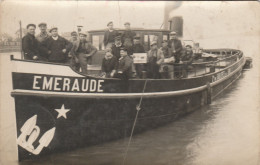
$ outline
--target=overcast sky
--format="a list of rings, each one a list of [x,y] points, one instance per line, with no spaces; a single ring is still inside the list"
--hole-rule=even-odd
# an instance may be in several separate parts
[[[0,15],[1,32],[13,33],[19,29],[19,20],[21,20],[24,28],[29,23],[33,23],[37,24],[41,22],[46,22],[48,27],[57,26],[60,32],[69,32],[75,30],[77,25],[83,25],[85,31],[105,28],[108,21],[113,21],[115,27],[123,27],[124,22],[128,21],[131,22],[132,27],[150,28],[159,29],[163,22],[165,2],[151,2],[137,1],[133,2],[104,1],[25,1],[10,1],[6,0],[1,2]],[[180,7],[172,11],[171,16],[183,16],[184,20],[184,30],[192,33],[192,36],[197,38],[210,36],[214,34],[218,36],[222,34],[226,35],[230,33],[241,33],[253,31],[259,33],[260,29],[260,2],[200,2],[196,1],[194,2],[183,2]],[[37,28],[37,33],[39,32]]]
[[[1,30],[4,32],[12,33],[19,28],[19,20],[21,20],[24,28],[28,23],[33,23],[37,24],[41,22],[46,22],[50,28],[52,26],[57,26],[60,32],[66,32],[76,30],[76,26],[80,24],[84,26],[84,31],[90,30],[106,28],[106,22],[113,21],[116,27],[123,27],[124,22],[128,21],[132,23],[132,27],[154,28],[159,29],[163,22],[164,2],[115,2],[103,1],[99,2],[69,1],[70,2],[62,1],[64,2],[58,1],[54,2],[32,1],[5,1],[1,3],[1,26]]]

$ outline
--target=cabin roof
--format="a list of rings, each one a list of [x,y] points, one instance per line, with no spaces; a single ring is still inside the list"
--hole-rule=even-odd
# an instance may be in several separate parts
[[[170,30],[162,29],[151,29],[137,28],[131,28],[132,31],[146,31],[161,32],[172,32]],[[87,31],[90,33],[100,32],[104,32],[107,31],[107,27],[106,29],[93,30]],[[115,28],[115,30],[121,31],[125,31],[125,29],[123,28]]]

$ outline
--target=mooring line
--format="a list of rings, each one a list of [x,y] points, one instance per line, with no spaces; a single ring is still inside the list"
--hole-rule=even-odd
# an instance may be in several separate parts
[[[136,107],[137,112],[136,113],[135,119],[133,124],[130,137],[128,143],[125,153],[123,163],[123,165],[125,164],[125,162],[127,155],[128,151],[132,138],[134,130],[138,116],[139,112],[141,109],[140,107],[143,99],[143,94],[140,99],[139,103]],[[146,79],[142,93],[144,94],[147,82],[147,81]]]

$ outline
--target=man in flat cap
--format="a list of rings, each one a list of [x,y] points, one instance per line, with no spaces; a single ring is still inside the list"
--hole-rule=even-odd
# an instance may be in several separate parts
[[[131,23],[127,22],[123,25],[125,26],[125,30],[122,35],[122,39],[123,45],[125,42],[129,42],[133,43],[134,36],[136,36],[136,33],[135,32],[131,30],[130,25],[130,24]]]
[[[46,40],[50,35],[47,31],[47,24],[42,22],[42,24],[41,22],[38,26],[40,30],[40,32],[36,37],[36,38],[40,43]]]
[[[182,53],[182,49],[183,49],[181,41],[178,39],[177,34],[177,33],[173,31],[173,32],[170,33],[170,39],[168,43],[168,46],[171,50],[170,54],[171,52],[175,58],[176,61],[174,62],[179,63],[181,54]]]
[[[22,48],[24,55],[24,59],[29,60],[37,60],[39,59],[38,42],[35,37],[35,33],[36,25],[34,24],[28,24],[26,28],[27,28],[27,33],[22,39]]]
[[[121,36],[119,35],[115,37],[115,43],[113,44],[111,50],[112,48],[112,53],[118,60],[121,56],[120,55],[120,50],[122,46],[123,48],[123,45],[121,41]]]
[[[73,42],[73,48],[72,46],[71,52],[72,56],[78,59],[82,73],[85,74],[87,74],[87,65],[90,64],[91,64],[92,58],[93,55],[97,52],[97,48],[94,47],[91,43],[86,40],[87,34],[82,32],[80,32],[79,35],[79,40]]]
[[[46,47],[46,39],[51,36],[47,31],[47,24],[42,22],[42,24],[41,22],[38,26],[41,32],[36,36],[37,41],[38,39],[39,45],[39,52],[42,60],[47,61],[48,55],[48,51]]]
[[[134,42],[133,47],[133,53],[145,53],[145,50],[143,46],[140,41],[140,37],[141,36],[137,35],[134,37],[133,44]],[[134,69],[132,70],[136,72],[137,79],[138,78],[139,78],[143,77],[142,72],[143,70],[144,72],[145,66],[144,64],[134,64],[135,71]]]
[[[72,55],[73,53],[72,54],[72,49],[74,42],[77,42],[78,40],[78,35],[76,31],[72,31],[74,32],[71,32],[71,37],[69,41],[69,43],[67,47],[68,48],[66,48],[69,53],[68,54],[69,61],[68,61],[73,70],[78,71],[79,73],[80,65],[78,59],[78,58]]]
[[[148,63],[147,62],[148,68],[147,67],[148,72],[148,76],[149,78],[158,79],[160,78],[161,65],[164,60],[164,57],[163,52],[159,49],[158,49],[157,45],[157,41],[152,41],[150,45],[151,47],[151,51],[150,49],[147,53]]]
[[[161,74],[162,78],[167,79],[173,79],[174,77],[174,68],[173,63],[175,62],[175,58],[171,52],[171,50],[168,46],[168,40],[163,40],[161,49],[164,55],[165,61],[166,62],[162,64],[162,70]]]
[[[68,59],[68,50],[66,49],[69,43],[69,41],[62,37],[58,35],[58,28],[56,27],[52,27],[49,32],[51,33],[51,37],[48,37],[46,40],[46,46],[48,50],[48,60],[49,62],[62,63],[66,63]]]
[[[113,43],[115,42],[115,37],[119,35],[118,34],[117,30],[113,29],[113,23],[112,21],[107,24],[108,29],[109,30],[105,31],[104,38],[104,42],[103,40],[105,48],[109,47],[111,48]]]

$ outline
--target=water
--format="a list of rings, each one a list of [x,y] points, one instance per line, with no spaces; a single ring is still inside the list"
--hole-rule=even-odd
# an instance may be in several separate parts
[[[248,71],[244,71],[241,77],[223,93],[214,100],[211,105],[206,106],[174,122],[162,127],[136,135],[132,139],[125,163],[127,165],[210,165],[257,165],[259,156],[259,108],[257,102],[259,102],[259,90],[258,83],[259,76],[258,59],[254,57],[254,68]],[[1,54],[1,60],[6,62],[1,65],[1,82],[3,85],[0,92],[5,94],[1,101],[0,125],[1,133],[0,164],[7,165],[69,165],[79,165],[83,164],[98,165],[122,165],[125,151],[128,140],[127,138],[90,147],[80,149],[65,153],[55,154],[43,157],[38,160],[29,160],[17,163],[17,150],[15,141],[16,137],[15,118],[13,103],[10,93],[11,88],[10,83],[10,66],[8,54]],[[252,47],[244,53],[253,57],[259,56],[258,49]]]

